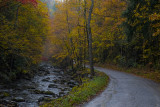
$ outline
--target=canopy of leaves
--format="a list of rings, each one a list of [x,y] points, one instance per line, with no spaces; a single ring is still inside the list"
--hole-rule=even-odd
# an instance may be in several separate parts
[[[28,4],[24,5],[16,5],[19,3],[15,1],[10,1],[10,3],[8,4],[0,10],[0,39],[0,52],[1,50],[0,57],[0,69],[4,69],[0,72],[0,77],[7,79],[6,77],[12,78],[16,78],[16,75],[27,71],[27,72],[31,71],[31,68],[36,67],[36,64],[38,64],[41,58],[41,54],[43,47],[44,42],[46,37],[48,34],[49,27],[48,26],[49,21],[48,14],[48,9],[47,9],[45,4],[40,1],[36,1],[38,3],[36,8],[32,5]]]

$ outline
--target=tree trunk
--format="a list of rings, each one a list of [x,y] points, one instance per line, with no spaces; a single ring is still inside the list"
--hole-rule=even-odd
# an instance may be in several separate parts
[[[82,53],[83,55],[82,51],[83,52],[82,48],[81,44],[82,46],[82,38],[80,32],[80,27],[78,27],[78,31],[79,39],[79,49],[78,62],[78,68],[80,68],[81,70],[82,66]],[[78,26],[80,26],[80,4],[81,0],[79,0],[78,5],[79,3],[78,10]]]
[[[92,77],[95,75],[94,69],[93,66],[93,60],[92,47],[92,36],[90,23],[91,21],[91,17],[93,10],[94,4],[94,0],[90,0],[92,1],[89,11],[88,22],[87,28],[88,32],[89,46],[89,55],[90,69]]]
[[[84,4],[85,2],[84,7],[84,21],[85,19],[84,23],[84,27],[85,25],[84,30],[84,36],[85,34],[84,43],[84,60],[83,58],[84,62],[84,69],[86,68],[86,64],[85,66],[86,62],[86,60],[85,62],[86,58],[87,49],[85,48],[89,47],[87,45],[87,42],[89,46],[88,37],[87,24],[87,19],[86,12],[86,8],[87,4],[86,0],[84,0]]]
[[[70,35],[71,29],[70,31],[69,20],[68,11],[66,7],[66,19],[68,28],[68,32]],[[71,45],[71,51],[69,52],[70,54],[70,56],[72,56],[73,52],[73,44],[72,37],[69,38]],[[73,61],[72,57],[71,57],[70,62],[71,68],[73,72],[74,67],[73,66]],[[68,2],[69,1],[66,1],[66,5]]]
[[[16,12],[16,18],[14,26],[14,29],[18,28],[17,27],[18,19],[19,7],[22,5],[18,5]]]

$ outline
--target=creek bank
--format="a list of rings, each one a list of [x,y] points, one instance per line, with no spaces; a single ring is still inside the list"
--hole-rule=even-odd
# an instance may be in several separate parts
[[[76,86],[65,96],[61,97],[57,99],[53,99],[52,101],[48,103],[44,103],[44,104],[40,106],[43,107],[80,107],[86,102],[87,102],[97,95],[101,93],[106,87],[109,81],[109,77],[104,73],[102,72],[96,71],[96,76],[91,79],[92,78],[89,78],[88,72],[83,74],[81,73],[82,75],[80,76],[85,76],[82,79],[82,84],[78,86]]]

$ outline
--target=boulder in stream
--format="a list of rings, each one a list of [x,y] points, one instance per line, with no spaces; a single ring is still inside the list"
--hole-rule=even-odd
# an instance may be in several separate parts
[[[44,82],[49,82],[50,78],[49,77],[42,80]]]
[[[60,81],[56,79],[52,81],[55,83],[58,83]]]
[[[54,84],[51,84],[47,87],[50,88],[57,88],[58,86]]]
[[[54,69],[53,72],[57,72],[58,73],[62,71],[59,69]]]
[[[32,91],[36,94],[43,94],[44,92],[45,91],[38,90],[34,90]]]
[[[38,102],[50,102],[52,99],[48,97],[40,97],[38,100]]]
[[[25,102],[25,100],[21,97],[16,97],[12,99],[12,101],[19,102]]]
[[[67,81],[63,79],[59,82],[62,84],[65,84]]]
[[[65,95],[66,94],[62,91],[63,92],[59,92],[59,97],[61,97]]]
[[[56,94],[50,91],[44,91],[38,90],[34,90],[34,93],[38,94],[42,94],[51,95],[54,97],[56,97]]]
[[[56,94],[50,91],[44,91],[43,94],[49,95],[53,95],[51,96],[56,97]]]
[[[70,89],[66,88],[61,88],[61,91],[68,91]]]

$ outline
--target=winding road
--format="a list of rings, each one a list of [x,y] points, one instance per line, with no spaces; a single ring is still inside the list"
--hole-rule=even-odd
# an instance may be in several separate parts
[[[83,106],[84,107],[160,107],[160,84],[158,84],[150,80],[149,80],[126,73],[112,70],[106,69],[100,67],[96,67],[94,68],[98,70],[104,72],[110,77],[110,81],[108,86],[105,90],[105,91],[101,93],[101,94],[91,101]]]

